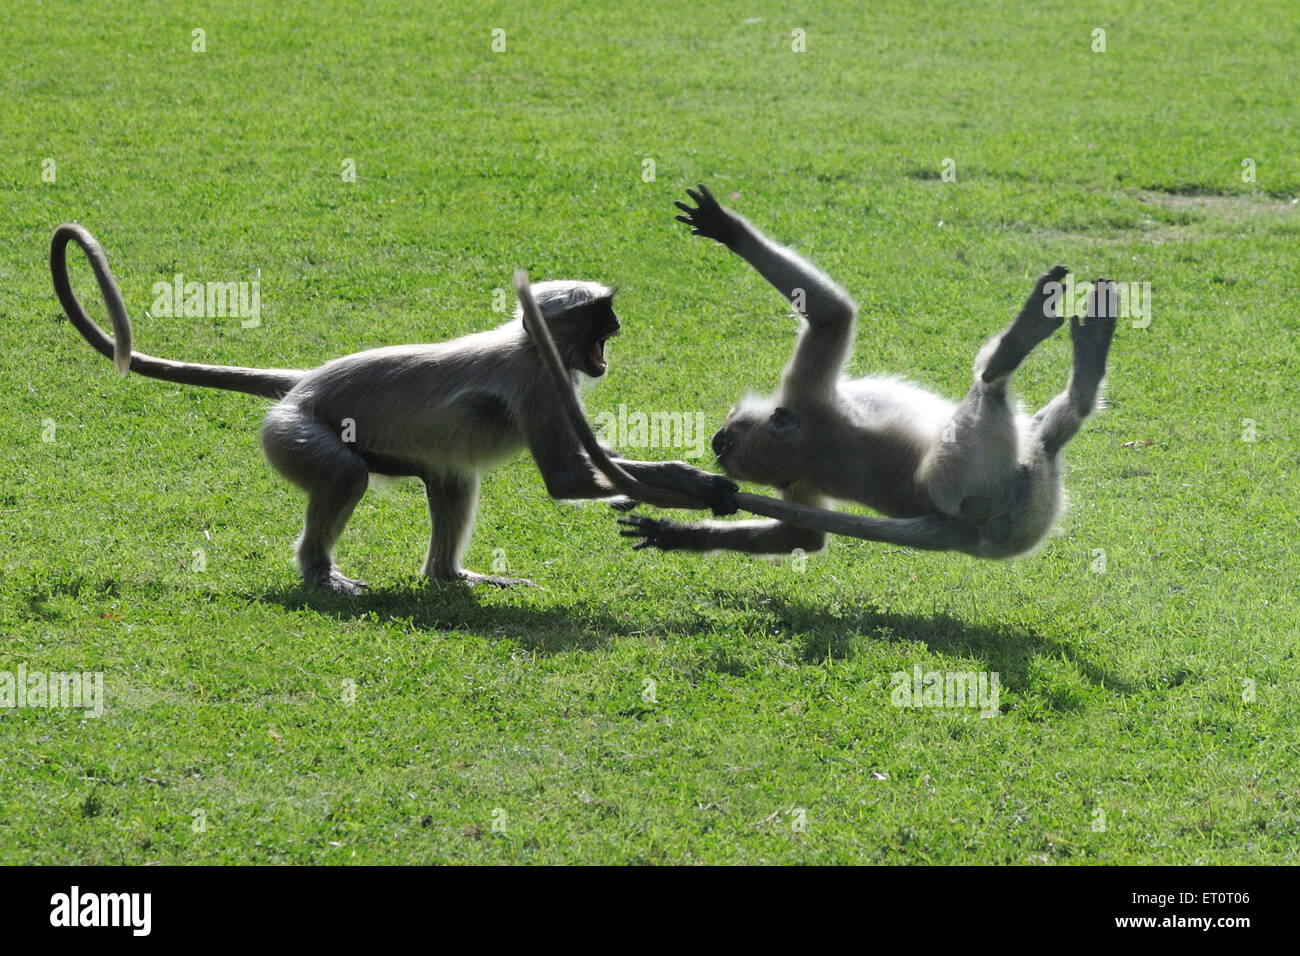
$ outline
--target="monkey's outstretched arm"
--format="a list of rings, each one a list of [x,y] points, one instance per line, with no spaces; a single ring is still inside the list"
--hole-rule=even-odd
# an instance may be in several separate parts
[[[664,508],[712,509],[715,514],[732,514],[736,509],[733,496],[736,486],[723,476],[709,474],[682,462],[636,462],[613,458],[591,432],[543,315],[534,298],[526,272],[517,269],[514,279],[516,292],[546,369],[550,374],[561,409],[558,430],[532,429],[539,434],[530,434],[530,447],[552,497],[576,499],[603,498],[618,493]],[[575,436],[586,456],[571,447]]]
[[[55,292],[68,318],[90,345],[103,355],[112,358],[119,372],[124,376],[129,371],[173,382],[232,390],[278,399],[291,390],[304,373],[296,370],[256,369],[171,361],[132,351],[132,330],[124,302],[101,246],[85,228],[76,223],[64,223],[55,229],[51,242],[50,265]],[[68,242],[76,242],[85,252],[105,300],[114,330],[114,339],[110,339],[88,315],[72,289],[68,272],[66,255]]]
[[[686,193],[697,203],[696,209],[680,201],[674,204],[685,214],[675,217],[692,228],[692,233],[714,239],[745,259],[811,323],[851,321],[856,312],[856,306],[846,292],[828,276],[797,253],[772,241],[741,215],[720,205],[705,185],[700,184]]]
[[[978,555],[978,533],[972,528],[940,513],[905,519],[885,519],[846,514],[744,493],[735,496],[741,508],[767,514],[779,512],[780,522],[706,522],[686,524],[634,515],[619,519],[624,528],[622,536],[641,539],[635,548],[654,547],[663,550],[685,550],[698,551],[731,550],[764,554],[788,553],[798,546],[810,551],[820,548],[819,534],[810,549],[807,545],[809,531],[823,532],[925,550],[954,550]],[[803,535],[794,534],[801,529],[807,529]]]
[[[714,239],[743,258],[789,301],[808,324],[784,373],[783,379],[787,398],[795,394],[816,399],[826,395],[840,375],[852,344],[857,308],[849,295],[828,276],[796,252],[772,241],[742,216],[720,205],[705,185],[699,184],[695,190],[686,190],[697,207],[679,201],[675,205],[685,214],[675,217],[692,228],[692,233]]]
[[[639,539],[634,546],[635,551],[651,546],[662,550],[679,550],[702,552],[723,550],[760,555],[790,554],[798,548],[808,553],[819,551],[825,546],[825,532],[800,528],[780,521],[763,519],[722,522],[681,523],[662,519],[654,519],[639,515],[629,515],[619,519],[621,536]]]
[[[532,429],[529,446],[551,496],[559,499],[572,500],[601,499],[625,493],[634,499],[631,504],[642,501],[664,508],[708,508],[718,515],[732,514],[737,509],[734,500],[736,485],[724,476],[713,475],[680,461],[656,462],[633,461],[610,456],[611,467],[626,474],[636,485],[635,493],[628,493],[626,485],[617,484],[605,473],[577,446],[567,420],[562,418],[547,427]]]

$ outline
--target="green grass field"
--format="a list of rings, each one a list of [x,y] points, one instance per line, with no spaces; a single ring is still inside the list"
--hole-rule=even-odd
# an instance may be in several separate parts
[[[403,2],[232,3],[189,17],[153,1],[77,7],[17,1],[0,27],[6,93],[0,100],[0,365],[0,670],[103,672],[104,715],[35,707],[0,710],[0,863],[632,862],[655,863],[1295,863],[1300,855],[1297,611],[1300,168],[1296,148],[1300,16],[1287,0],[1198,8],[1175,3],[777,4],[612,4],[491,2],[431,12]],[[631,552],[604,505],[552,502],[526,454],[487,477],[468,567],[533,577],[541,590],[426,589],[416,575],[428,537],[422,490],[412,483],[364,499],[339,546],[339,563],[372,585],[360,600],[302,591],[290,556],[305,500],[260,458],[261,399],[117,375],[71,328],[53,296],[46,259],[52,227],[75,217],[103,242],[134,320],[137,349],[173,359],[304,368],[364,347],[449,338],[503,322],[491,303],[512,272],[616,282],[624,328],[587,410],[701,411],[711,431],[740,394],[774,388],[796,331],[784,302],[740,261],[674,223],[672,202],[696,181],[843,282],[862,306],[852,373],[895,372],[957,398],[980,343],[1008,320],[1047,265],[1152,286],[1150,327],[1122,323],[1112,351],[1107,408],[1068,446],[1069,511],[1039,555],[1005,564],[843,540],[799,563]],[[261,327],[230,318],[150,317],[154,282],[260,280]],[[891,706],[892,673],[998,672],[1001,712]],[[1018,394],[1037,408],[1065,385],[1069,338],[1059,333],[1017,375]],[[76,255],[74,283],[104,316],[87,267]]]

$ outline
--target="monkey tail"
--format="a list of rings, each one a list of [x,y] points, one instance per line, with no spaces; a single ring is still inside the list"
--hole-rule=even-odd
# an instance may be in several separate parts
[[[120,374],[125,375],[131,371],[150,377],[178,383],[233,390],[274,399],[282,398],[305,374],[299,370],[257,369],[171,361],[132,351],[132,327],[122,297],[99,242],[78,223],[64,223],[56,228],[51,241],[50,264],[54,290],[69,320],[96,351],[113,361]],[[113,327],[112,339],[90,318],[71,287],[66,260],[67,244],[75,241],[86,254],[105,301]]]

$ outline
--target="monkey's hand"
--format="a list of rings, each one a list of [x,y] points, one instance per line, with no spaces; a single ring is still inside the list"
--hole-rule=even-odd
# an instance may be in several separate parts
[[[727,477],[704,471],[683,461],[655,462],[641,462],[615,458],[616,463],[648,488],[639,500],[662,507],[709,507],[715,515],[731,515],[739,509],[735,497],[738,487]],[[636,505],[628,499],[616,499],[610,502],[616,510],[627,511]],[[658,498],[654,493],[655,489],[675,493],[673,497]],[[679,498],[684,495],[701,503],[682,505]]]
[[[669,462],[669,466],[673,467],[673,486],[704,502],[716,517],[735,514],[739,507],[734,497],[739,487],[727,477],[707,472],[683,462]]]
[[[701,496],[709,506],[714,516],[728,516],[736,513],[739,509],[735,496],[739,486],[723,476],[709,474]]]
[[[691,227],[692,234],[712,239],[730,248],[740,239],[743,231],[743,219],[720,205],[705,185],[699,183],[696,190],[687,189],[687,193],[696,204],[694,208],[684,202],[676,201],[674,205],[685,214],[676,216],[677,220]]]
[[[734,494],[739,490],[736,484],[724,476],[697,470],[696,477],[697,486],[693,493],[709,506],[714,516],[725,516],[734,514],[740,509]]]
[[[701,490],[694,490],[690,492],[706,502],[715,515],[722,516],[733,514],[739,509],[734,498],[737,486],[721,476],[708,475],[711,480],[704,483]],[[636,498],[620,495],[608,500],[609,506],[616,511],[624,513],[634,511],[642,502]]]
[[[618,520],[623,527],[620,531],[620,536],[637,539],[634,550],[639,550],[650,547],[668,551],[687,548],[687,535],[692,530],[690,526],[667,520],[653,519],[638,515],[631,515]]]

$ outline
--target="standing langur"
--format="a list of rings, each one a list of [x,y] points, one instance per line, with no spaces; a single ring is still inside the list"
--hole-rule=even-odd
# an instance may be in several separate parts
[[[333,548],[373,474],[421,479],[426,487],[432,530],[423,576],[435,580],[510,585],[529,581],[476,574],[460,567],[477,509],[480,475],[527,446],[552,497],[563,499],[605,498],[617,493],[593,466],[571,431],[560,400],[536,354],[531,331],[521,314],[500,327],[442,343],[378,348],[339,358],[313,370],[254,369],[170,361],[132,351],[130,319],[101,247],[83,226],[66,222],[53,232],[50,260],[54,289],[70,321],[99,353],[112,358],[119,369],[174,382],[240,391],[276,400],[261,426],[262,445],[270,465],[308,494],[305,526],[297,544],[297,560],[305,583],[356,595],[365,584],[344,576],[333,562]],[[575,391],[582,375],[598,379],[606,370],[605,345],[621,328],[611,304],[614,290],[592,282],[550,281],[533,287]],[[722,515],[735,512],[734,483],[681,462],[641,462],[616,459],[621,467],[647,485],[647,502],[681,507],[684,495]],[[115,333],[112,341],[89,317],[71,288],[65,256],[69,241],[84,248],[106,302]]]
[[[830,499],[862,503],[889,517],[885,519],[805,511],[807,522],[757,520],[684,524],[632,515],[622,519],[622,535],[637,539],[637,548],[701,551],[722,549],[761,554],[821,550],[827,531],[928,550],[955,550],[983,558],[1008,558],[1031,550],[1047,535],[1060,510],[1063,498],[1060,452],[1095,407],[1116,322],[1114,283],[1099,279],[1089,296],[1084,319],[1070,318],[1074,360],[1067,388],[1031,418],[1013,409],[1007,398],[1008,379],[1030,352],[1065,322],[1056,309],[1066,268],[1058,265],[1041,277],[1014,322],[981,349],[974,363],[974,383],[958,405],[921,388],[892,378],[843,379],[842,372],[853,342],[856,306],[839,286],[798,254],[773,242],[741,216],[721,206],[702,184],[688,193],[696,205],[677,203],[693,233],[717,241],[747,261],[797,308],[805,322],[776,396],[744,398],[734,406],[711,442],[723,469],[733,478],[774,486],[788,501],[822,509]],[[741,493],[740,507],[769,500]]]

